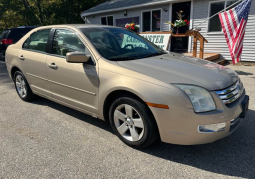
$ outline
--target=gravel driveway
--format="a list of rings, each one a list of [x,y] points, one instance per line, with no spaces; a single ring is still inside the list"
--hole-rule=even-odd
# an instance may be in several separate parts
[[[255,83],[255,66],[251,67],[247,66],[227,66],[233,69],[239,74],[250,97],[250,109],[245,120],[243,120],[240,126],[235,133],[228,137],[210,144],[193,146],[183,146],[161,143],[148,149],[136,150],[125,145],[113,134],[109,124],[100,120],[50,101],[45,99],[39,98],[35,101],[28,103],[21,101],[16,93],[14,86],[7,73],[6,74],[5,64],[0,63],[0,178],[203,178],[207,177],[212,178],[230,178],[234,177],[249,178],[255,178]]]

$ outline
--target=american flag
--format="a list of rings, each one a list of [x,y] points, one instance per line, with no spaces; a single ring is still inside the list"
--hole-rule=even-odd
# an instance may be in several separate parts
[[[232,58],[233,64],[237,63],[241,60],[241,56],[243,47],[243,41],[245,33],[245,30],[250,10],[251,2],[253,0],[246,0],[241,3],[235,7],[229,10],[219,14],[220,21],[222,26],[223,30],[230,52],[230,54]]]

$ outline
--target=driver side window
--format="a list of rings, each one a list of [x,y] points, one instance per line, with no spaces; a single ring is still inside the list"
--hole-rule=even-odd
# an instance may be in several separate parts
[[[74,32],[68,30],[60,29],[55,31],[53,43],[53,54],[59,55],[65,57],[68,52],[83,52],[86,54],[88,54],[89,53],[87,49],[85,52],[86,47],[85,46],[82,42],[76,35]]]

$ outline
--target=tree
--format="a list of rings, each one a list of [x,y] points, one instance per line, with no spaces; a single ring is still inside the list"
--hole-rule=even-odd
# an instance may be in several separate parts
[[[88,9],[106,1],[107,0],[1,0],[0,5],[0,32],[1,34],[1,29],[27,25],[39,26],[57,24],[82,23],[84,23],[80,16],[81,12],[82,12]]]

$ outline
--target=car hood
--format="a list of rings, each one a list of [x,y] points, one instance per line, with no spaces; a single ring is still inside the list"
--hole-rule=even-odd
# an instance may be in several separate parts
[[[147,58],[134,60],[120,61],[116,62],[121,66],[157,79],[162,81],[166,83],[179,84],[190,84],[200,86],[205,88],[209,90],[216,90],[223,89],[230,86],[239,79],[238,75],[232,70],[226,67],[204,60],[197,58],[185,56],[179,54],[173,53]]]

